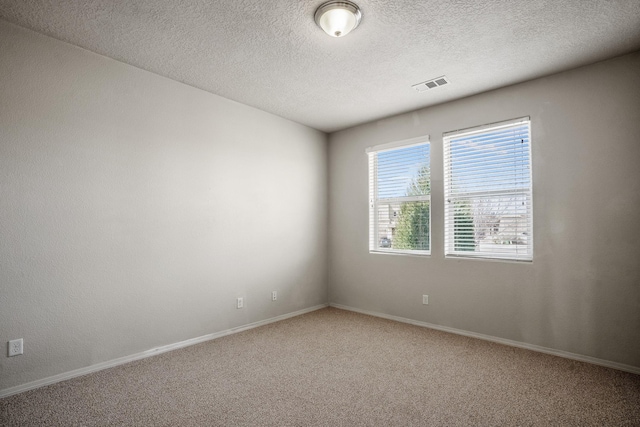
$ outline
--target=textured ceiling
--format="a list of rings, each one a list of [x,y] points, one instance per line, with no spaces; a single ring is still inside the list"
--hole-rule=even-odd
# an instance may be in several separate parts
[[[0,0],[0,18],[129,64],[328,132],[398,113],[443,102],[602,60],[640,49],[640,0],[486,0],[420,1],[356,0],[363,12],[362,24],[348,36],[338,39],[327,36],[314,24],[313,13],[324,0],[226,0]],[[415,92],[410,85],[446,74],[451,85],[421,93]]]

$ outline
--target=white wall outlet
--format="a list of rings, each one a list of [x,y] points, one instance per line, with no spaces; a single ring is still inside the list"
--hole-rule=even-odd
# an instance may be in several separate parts
[[[8,357],[16,356],[19,355],[23,354],[23,340],[22,338],[20,339],[12,340],[8,342]]]
[[[429,296],[427,295],[423,295],[422,298],[422,304],[427,305],[429,304]]]
[[[272,301],[276,301],[277,299],[277,291],[272,291],[272,294],[271,295]]]
[[[243,298],[241,297],[239,298],[237,298],[237,309],[240,309],[244,307],[244,305]]]

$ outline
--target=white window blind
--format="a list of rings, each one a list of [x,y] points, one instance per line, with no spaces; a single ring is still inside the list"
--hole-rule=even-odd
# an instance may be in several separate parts
[[[424,137],[391,143],[367,149],[369,164],[369,198],[370,202],[369,217],[369,248],[371,252],[407,253],[428,255],[430,251],[430,152],[429,137]]]
[[[530,118],[523,118],[444,134],[445,250],[445,255],[529,261],[533,258],[532,200]]]

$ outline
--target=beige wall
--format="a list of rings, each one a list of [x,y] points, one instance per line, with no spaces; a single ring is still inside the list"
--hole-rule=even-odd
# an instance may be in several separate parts
[[[91,365],[317,305],[326,302],[327,142],[323,133],[0,21],[0,342],[24,337],[25,355],[7,358],[5,346],[0,357],[0,390]],[[236,297],[245,297],[246,308],[238,311],[234,305]],[[279,301],[270,302],[271,290],[279,290]]]
[[[640,118],[640,52],[623,57],[449,103],[373,122],[332,134],[329,147],[330,302],[363,309],[640,367]],[[444,247],[442,132],[530,115],[532,122],[532,135],[535,255],[533,263],[446,259],[442,256]],[[432,256],[426,257],[368,254],[368,195],[366,147],[426,134],[431,135],[432,181]],[[422,305],[421,294],[429,294],[429,306]]]

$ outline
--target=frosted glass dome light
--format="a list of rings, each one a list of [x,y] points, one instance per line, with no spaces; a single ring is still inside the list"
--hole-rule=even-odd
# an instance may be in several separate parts
[[[327,34],[333,37],[342,37],[346,35],[359,25],[362,15],[361,11],[357,5],[349,1],[330,1],[321,5],[315,12],[315,20],[319,27],[323,29]]]

